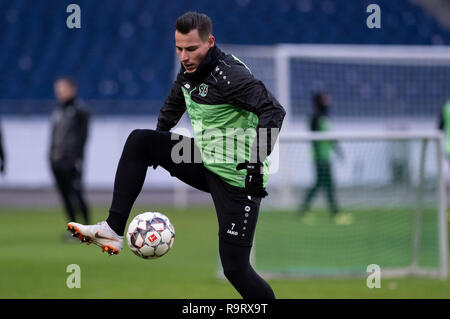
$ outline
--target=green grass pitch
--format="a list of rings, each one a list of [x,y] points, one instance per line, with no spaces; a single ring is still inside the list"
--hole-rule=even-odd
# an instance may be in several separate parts
[[[191,298],[241,298],[228,282],[217,278],[218,253],[217,246],[217,222],[213,208],[200,208],[176,209],[168,207],[152,207],[152,211],[161,211],[170,218],[176,228],[176,236],[173,248],[166,256],[155,260],[143,260],[134,255],[126,245],[118,256],[108,256],[95,245],[87,246],[78,242],[64,243],[61,238],[65,230],[65,218],[58,209],[12,209],[0,208],[0,298],[135,298],[142,299]],[[308,299],[313,298],[450,298],[450,280],[408,277],[399,279],[393,278],[381,280],[381,288],[367,288],[365,278],[343,279],[308,279],[290,280],[268,279],[278,298]],[[262,267],[276,267],[274,260],[285,258],[283,264],[295,263],[295,258],[311,258],[311,267],[315,267],[322,254],[333,253],[336,242],[333,238],[341,229],[323,222],[317,225],[304,225],[294,222],[294,214],[284,214],[286,220],[282,220],[274,213],[262,211],[256,235],[260,246],[256,246],[256,259],[260,261]],[[295,245],[277,248],[271,235],[275,233],[272,228],[278,226],[285,231],[280,240],[290,242],[295,234],[307,245],[311,246],[309,253],[303,256],[296,254]],[[66,281],[70,274],[66,270],[69,264],[78,264],[81,270],[81,288],[67,288]],[[320,243],[319,234],[328,230],[331,239],[329,251],[317,251],[314,243]],[[93,221],[97,222],[106,219],[106,208],[96,208],[93,212]],[[375,234],[388,242],[396,239],[384,237],[396,230],[388,229],[382,234]],[[363,223],[359,231],[371,237],[370,226]],[[261,253],[261,245],[266,245],[259,238],[266,238],[269,248]],[[132,211],[132,216],[149,209],[137,207]],[[273,254],[273,258],[261,259],[261,254]],[[318,212],[318,218],[327,219],[325,212]],[[348,257],[337,261],[345,264]],[[394,244],[393,257],[398,254]],[[402,262],[400,257],[393,262]],[[357,245],[349,241],[347,245]],[[370,241],[373,246],[378,243]]]

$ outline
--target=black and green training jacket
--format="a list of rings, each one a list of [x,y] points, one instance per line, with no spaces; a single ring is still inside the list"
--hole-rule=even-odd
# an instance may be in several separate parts
[[[194,73],[187,73],[182,66],[158,117],[157,130],[168,131],[177,124],[182,115],[187,109],[193,129],[195,142],[202,154],[202,160],[206,168],[218,175],[229,184],[240,187],[244,187],[246,174],[245,170],[237,171],[235,165],[246,160],[255,160],[259,148],[263,147],[267,149],[266,153],[268,156],[273,149],[276,136],[281,128],[285,114],[285,110],[266,88],[262,82],[254,77],[248,67],[235,56],[223,52],[215,45],[208,52],[207,56]],[[268,184],[268,158],[259,159],[264,162],[264,187]],[[269,134],[267,139],[261,139],[259,128],[265,128]],[[246,134],[235,134],[242,131]],[[277,128],[279,131],[270,131]]]

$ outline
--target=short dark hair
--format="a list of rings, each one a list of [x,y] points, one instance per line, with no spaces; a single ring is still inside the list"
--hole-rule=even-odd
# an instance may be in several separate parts
[[[176,30],[183,34],[187,34],[192,30],[197,29],[199,34],[200,38],[205,41],[212,34],[213,28],[212,22],[210,17],[205,14],[200,13],[191,11],[189,11],[177,18],[175,25]]]
[[[323,98],[325,98],[327,97],[327,93],[323,92],[315,92],[313,95],[313,107],[320,106],[324,105],[323,104]]]

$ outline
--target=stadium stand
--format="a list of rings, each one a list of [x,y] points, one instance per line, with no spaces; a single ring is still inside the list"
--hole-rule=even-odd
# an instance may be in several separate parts
[[[196,0],[187,2],[171,1],[133,1],[125,3],[119,0],[105,2],[84,0],[76,1],[82,9],[82,29],[70,29],[66,27],[66,6],[74,1],[61,1],[57,0],[33,2],[18,0],[0,2],[0,12],[4,15],[0,22],[0,58],[2,69],[0,73],[0,115],[48,115],[52,106],[47,102],[53,97],[52,84],[55,78],[64,74],[73,74],[80,84],[80,90],[84,98],[91,101],[92,112],[96,115],[109,114],[156,114],[170,87],[173,79],[174,60],[173,47],[173,25],[177,15],[192,9],[208,13],[215,22],[214,30],[218,43],[237,44],[312,43],[359,44],[441,45],[450,43],[450,31],[417,1],[399,1],[377,0],[382,10],[382,29],[369,29],[365,27],[366,8],[371,1],[350,2],[342,0],[280,0],[236,0],[231,3]],[[411,70],[397,69],[396,81],[402,83]],[[441,102],[444,92],[438,91],[436,101]],[[413,103],[408,103],[415,113],[417,106]],[[309,72],[299,66],[298,72]]]

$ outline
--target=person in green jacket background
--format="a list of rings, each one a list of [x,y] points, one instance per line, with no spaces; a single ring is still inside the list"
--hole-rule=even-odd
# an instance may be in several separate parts
[[[449,176],[450,168],[450,98],[445,103],[439,116],[439,121],[438,128],[444,132],[445,138],[445,145],[444,150],[445,158],[444,171],[446,179],[447,196],[450,188],[450,180]],[[450,212],[447,210],[447,217],[450,223]]]
[[[305,218],[305,214],[310,210],[311,203],[319,191],[323,189],[326,193],[330,213],[336,224],[347,224],[351,223],[351,215],[347,215],[339,214],[339,208],[336,197],[335,188],[335,184],[333,179],[331,159],[333,150],[342,158],[342,152],[338,144],[334,141],[326,141],[315,141],[312,143],[313,157],[316,178],[313,186],[308,189],[302,203],[300,210],[300,214],[306,223],[312,223],[313,219],[309,218]],[[313,113],[309,122],[309,129],[313,132],[326,132],[330,130],[328,113],[329,111],[329,104],[330,98],[326,93],[320,92],[313,95]]]
[[[439,117],[439,129],[443,131],[445,135],[446,139],[445,148],[445,155],[450,158],[450,99],[448,99],[444,105]]]

